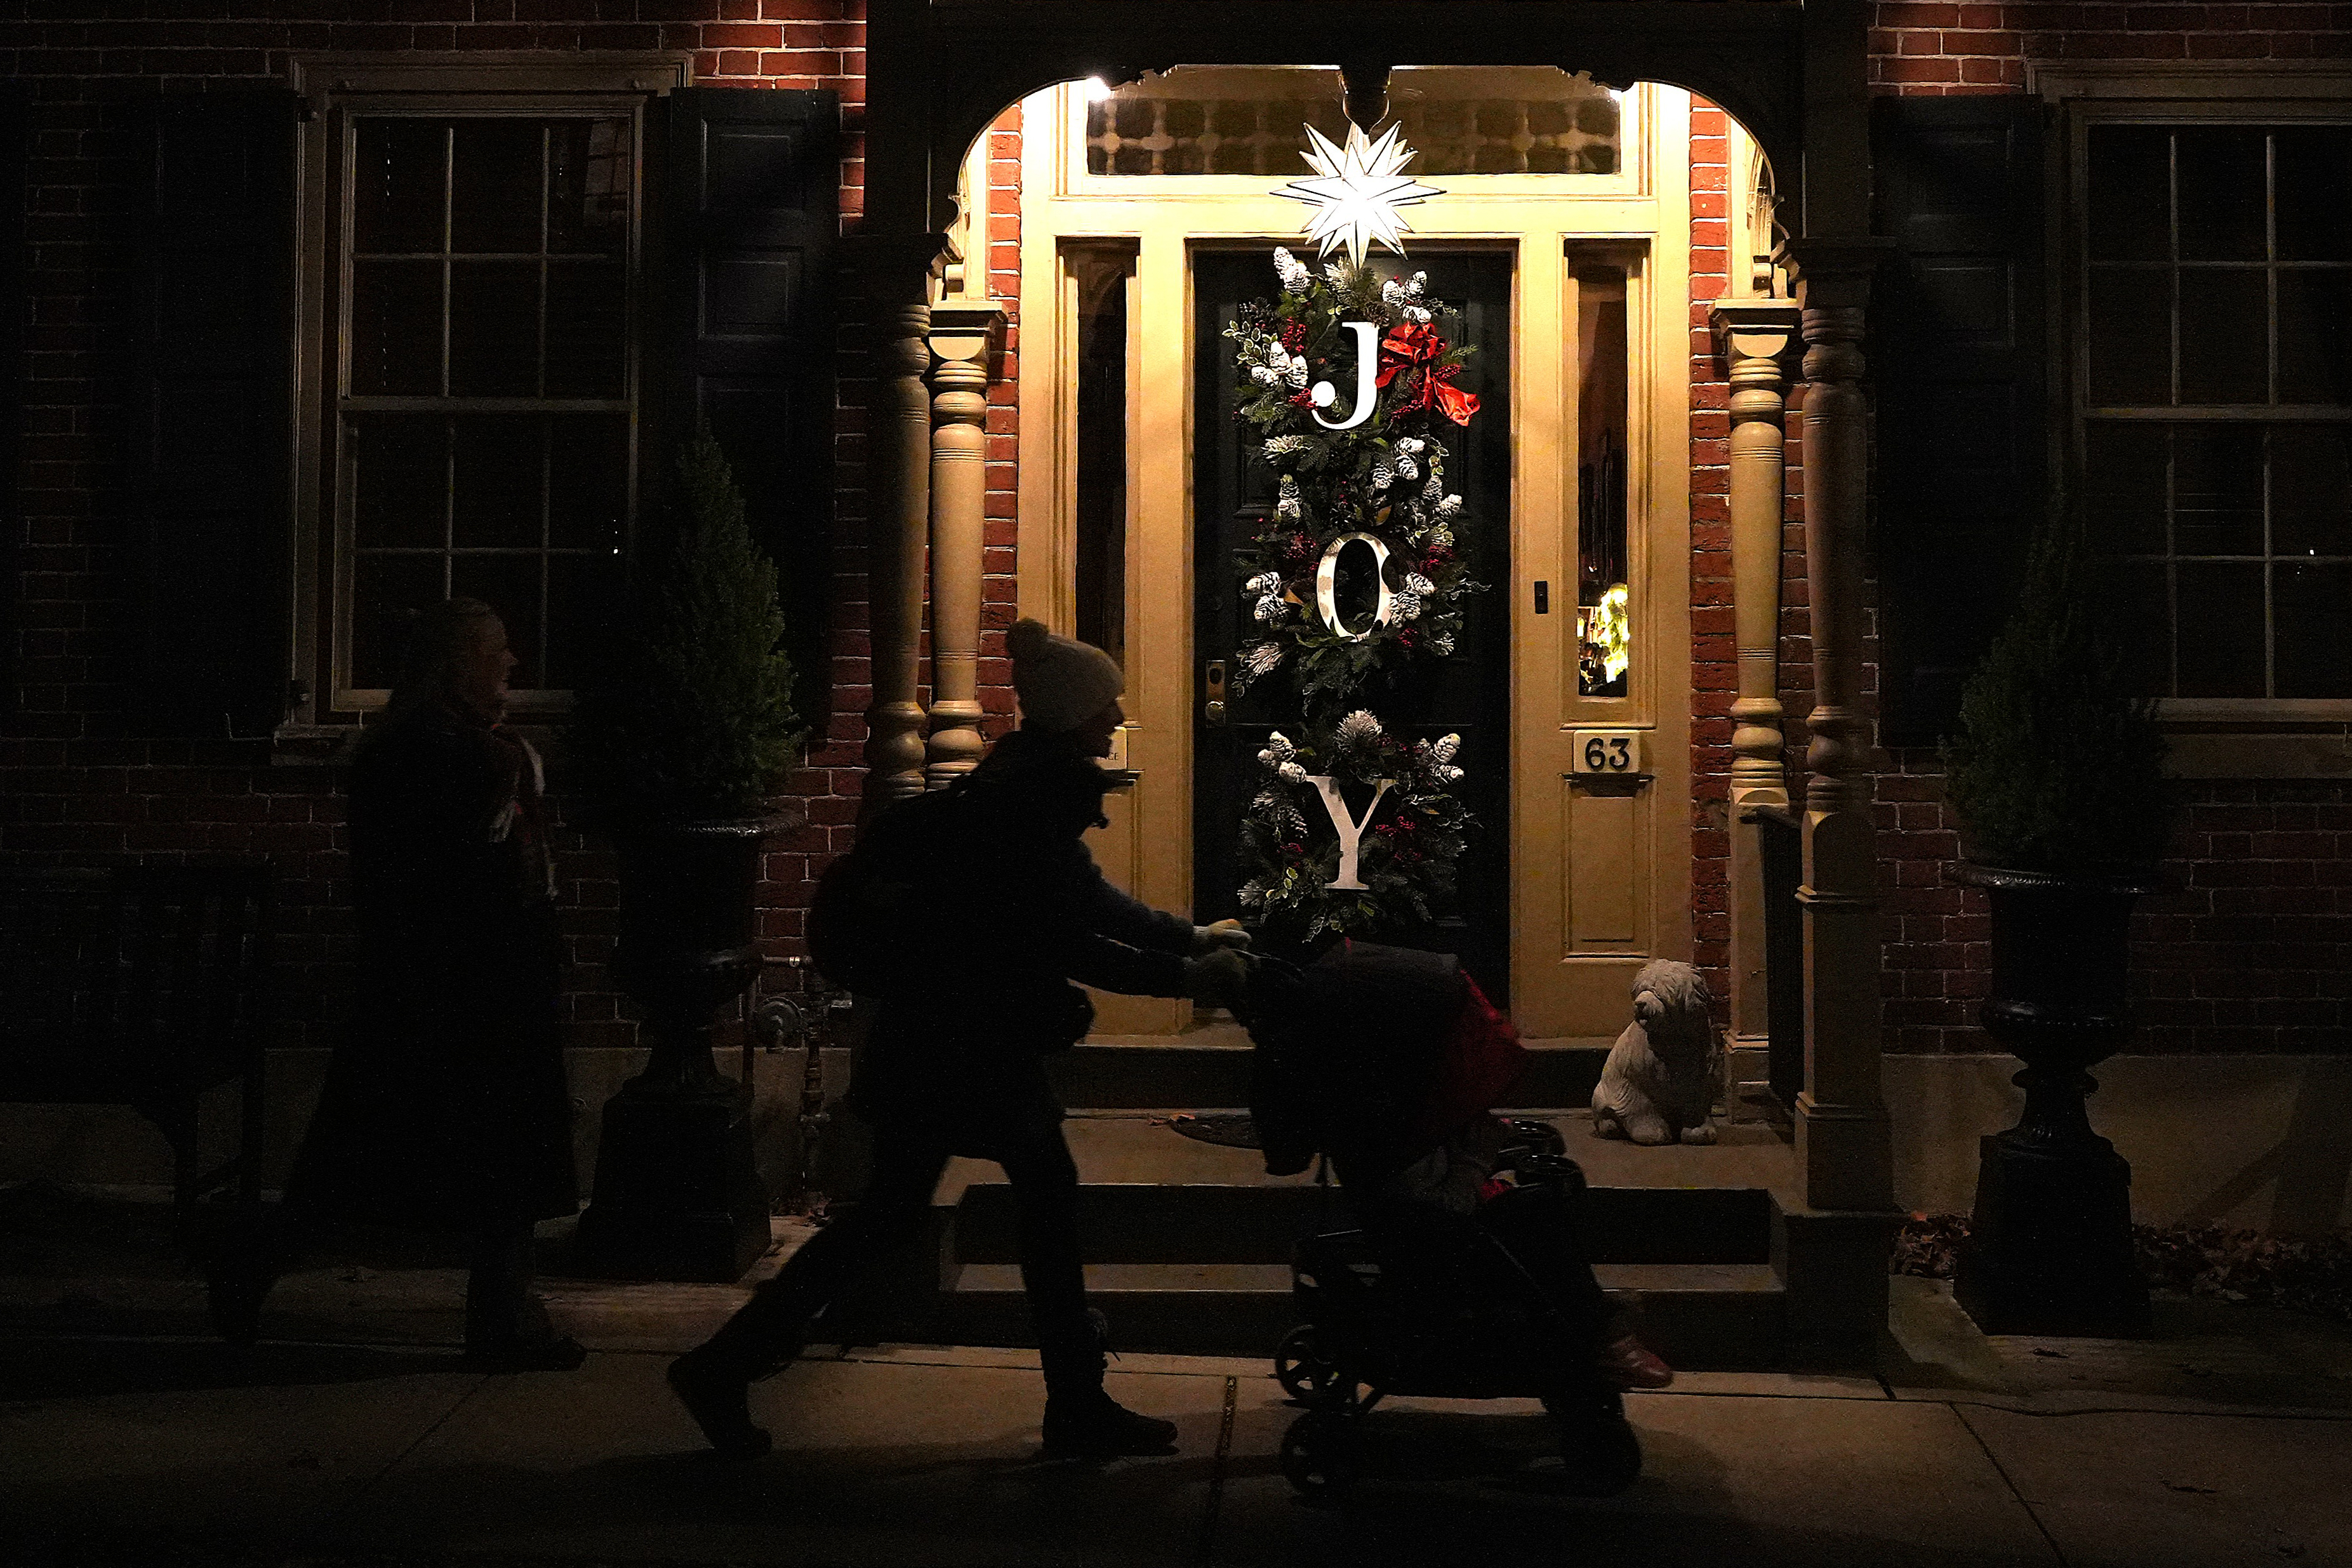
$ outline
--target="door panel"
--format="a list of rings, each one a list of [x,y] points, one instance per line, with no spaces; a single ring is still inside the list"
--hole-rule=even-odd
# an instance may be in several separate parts
[[[1457,900],[1431,929],[1400,927],[1386,939],[1457,952],[1488,994],[1501,1002],[1508,992],[1509,634],[1502,593],[1474,595],[1454,656],[1421,662],[1394,683],[1368,685],[1362,700],[1393,732],[1408,736],[1461,735],[1462,795],[1478,822],[1459,867]],[[1249,633],[1235,555],[1265,518],[1272,481],[1236,417],[1240,382],[1224,333],[1244,301],[1270,295],[1276,286],[1268,247],[1193,252],[1195,679],[1212,658],[1230,661]],[[1458,383],[1481,401],[1467,428],[1441,426],[1448,488],[1464,496],[1464,521],[1455,526],[1475,577],[1496,591],[1510,579],[1512,256],[1497,249],[1453,251],[1416,244],[1408,261],[1384,256],[1369,264],[1385,273],[1427,271],[1429,294],[1461,311],[1440,328],[1478,346]],[[1203,921],[1238,914],[1237,828],[1261,773],[1255,758],[1272,730],[1299,725],[1296,699],[1277,673],[1211,717],[1202,689],[1192,701],[1195,744],[1193,835],[1195,919]]]

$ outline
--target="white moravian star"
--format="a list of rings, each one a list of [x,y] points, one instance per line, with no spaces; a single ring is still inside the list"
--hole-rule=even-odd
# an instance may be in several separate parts
[[[1318,176],[1294,181],[1274,194],[1315,205],[1307,231],[1308,239],[1318,243],[1321,257],[1345,245],[1352,266],[1360,268],[1373,239],[1402,256],[1402,234],[1410,230],[1398,209],[1444,193],[1399,173],[1416,153],[1401,141],[1401,127],[1392,125],[1376,142],[1368,139],[1360,127],[1350,124],[1344,149],[1310,125],[1306,127],[1312,147],[1301,154]]]

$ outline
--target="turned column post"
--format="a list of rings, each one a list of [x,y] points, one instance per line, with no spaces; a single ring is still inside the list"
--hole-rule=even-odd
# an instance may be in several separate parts
[[[1801,887],[1805,965],[1805,1085],[1796,1110],[1797,1152],[1807,1204],[1819,1210],[1886,1210],[1892,1204],[1889,1131],[1881,1086],[1880,943],[1878,939],[1870,724],[1860,710],[1867,453],[1863,335],[1872,270],[1889,247],[1884,240],[1804,239],[1791,247],[1798,268],[1806,392],[1803,412],[1806,540],[1816,695],[1806,760]]]
[[[1735,1112],[1743,1089],[1755,1093],[1767,1078],[1769,1024],[1765,890],[1759,807],[1786,811],[1790,803],[1784,759],[1784,713],[1779,695],[1779,633],[1785,478],[1784,435],[1789,357],[1799,338],[1800,309],[1793,300],[1743,299],[1716,302],[1710,321],[1728,367],[1730,433],[1728,466],[1737,672],[1730,795],[1731,865],[1729,877],[1731,1049],[1728,1076]]]
[[[944,236],[922,235],[870,237],[855,246],[872,322],[874,383],[867,426],[867,560],[871,689],[864,757],[867,771],[860,815],[923,790],[924,712],[918,700],[924,580],[922,567],[929,515],[931,409],[925,374],[929,366],[930,279],[946,248]]]
[[[927,788],[941,789],[976,766],[984,749],[978,679],[985,537],[985,418],[992,366],[1004,316],[994,304],[948,303],[931,308],[929,343],[931,391],[930,504],[931,727],[924,767]]]

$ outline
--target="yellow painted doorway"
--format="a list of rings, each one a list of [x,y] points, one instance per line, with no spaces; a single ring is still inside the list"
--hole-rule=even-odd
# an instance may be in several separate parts
[[[1407,247],[1498,252],[1510,265],[1508,573],[1485,573],[1508,610],[1507,653],[1491,679],[1509,682],[1508,818],[1485,828],[1506,836],[1510,1007],[1528,1038],[1603,1043],[1623,1025],[1632,973],[1651,957],[1689,957],[1690,818],[1688,96],[1646,83],[1621,95],[1620,155],[1611,173],[1424,175],[1447,194],[1411,210]],[[1088,88],[1066,83],[1023,103],[1019,389],[1019,588],[1022,612],[1114,647],[1128,671],[1127,724],[1117,760],[1135,774],[1132,787],[1112,797],[1094,852],[1112,879],[1159,908],[1194,910],[1194,731],[1211,664],[1234,650],[1196,647],[1193,429],[1198,376],[1233,374],[1229,362],[1196,363],[1195,260],[1240,247],[1297,244],[1303,208],[1269,193],[1281,181],[1230,174],[1117,173],[1088,154]],[[1202,1022],[1182,1003],[1098,997],[1097,1037],[1170,1036]],[[1612,561],[1596,563],[1590,493],[1597,474],[1618,488],[1623,518]],[[1582,605],[1601,577],[1622,575],[1621,610]],[[1116,439],[1085,439],[1106,397],[1118,411]],[[1593,638],[1622,624],[1604,668]]]

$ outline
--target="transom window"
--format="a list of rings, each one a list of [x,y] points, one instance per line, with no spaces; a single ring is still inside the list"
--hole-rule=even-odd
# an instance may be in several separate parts
[[[2352,698],[2352,125],[2093,123],[2084,141],[2075,402],[2084,502],[2091,527],[2132,605],[2138,667],[2152,694],[2177,699],[2335,700]]]
[[[511,682],[518,692],[569,689],[617,585],[633,490],[635,413],[635,127],[629,115],[379,112],[347,117],[334,450],[341,595],[338,686],[362,697],[393,684],[404,615],[449,595],[481,597],[501,613],[520,663]]]
[[[1220,175],[1289,178],[1301,174],[1302,124],[1311,124],[1335,141],[1344,141],[1347,128],[1340,71],[1329,67],[1189,67],[1160,73],[1089,99],[1085,127],[1086,173],[1095,176]],[[1409,168],[1414,175],[1615,174],[1621,165],[1619,96],[1589,78],[1546,67],[1403,67],[1391,72],[1388,104],[1408,143],[1421,153]]]

